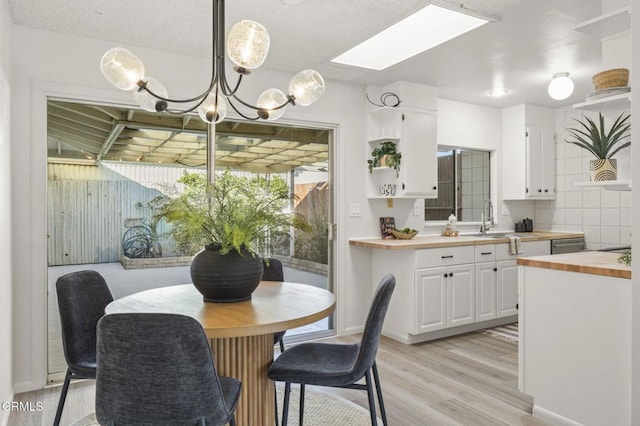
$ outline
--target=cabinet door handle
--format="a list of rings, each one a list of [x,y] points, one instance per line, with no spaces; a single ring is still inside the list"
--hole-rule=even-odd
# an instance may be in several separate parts
[[[490,255],[493,253],[491,252],[481,252],[481,255]]]
[[[432,188],[433,190],[437,190],[437,186],[433,186]]]
[[[497,267],[494,267],[493,270],[495,272],[497,272]]]
[[[549,192],[548,189],[545,189],[544,192],[547,193]]]
[[[443,275],[444,278],[447,278],[448,276],[447,272],[446,274],[445,272]]]
[[[540,193],[543,191],[540,189],[538,189],[538,192]]]
[[[455,256],[451,255],[446,255],[448,256],[441,256],[442,260],[443,259],[453,258]]]
[[[453,273],[449,273],[449,277],[453,277],[454,274]]]

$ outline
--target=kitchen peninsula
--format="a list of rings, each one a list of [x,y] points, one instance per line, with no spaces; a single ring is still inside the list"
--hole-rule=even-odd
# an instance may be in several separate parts
[[[371,255],[372,277],[380,277],[387,273],[394,273],[398,283],[385,320],[383,334],[398,341],[412,344],[518,321],[518,267],[515,261],[519,256],[550,255],[550,240],[583,237],[583,233],[568,233],[535,231],[521,234],[521,249],[517,254],[512,250],[507,233],[445,237],[437,235],[420,235],[410,240],[371,238],[350,239],[350,244],[354,250],[368,250],[367,256]]]
[[[575,425],[631,424],[631,268],[617,262],[619,254],[607,252],[580,252],[576,253],[518,259],[520,288],[519,303],[519,390],[534,398],[533,415],[554,424]]]

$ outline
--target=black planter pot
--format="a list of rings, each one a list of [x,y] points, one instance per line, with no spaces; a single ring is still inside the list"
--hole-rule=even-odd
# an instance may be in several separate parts
[[[261,279],[263,271],[263,262],[259,256],[253,256],[249,251],[243,250],[241,254],[234,250],[224,255],[220,254],[219,247],[208,246],[194,256],[190,270],[191,279],[197,290],[204,296],[204,300],[208,302],[237,302],[250,299],[252,293],[257,287]]]

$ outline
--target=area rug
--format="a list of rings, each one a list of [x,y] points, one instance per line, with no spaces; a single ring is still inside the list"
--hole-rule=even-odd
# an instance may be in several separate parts
[[[333,394],[331,394],[319,389],[313,389],[307,388],[305,392],[304,426],[325,426],[330,425],[369,426],[371,423],[368,410],[352,402]],[[292,385],[288,424],[292,426],[298,426],[299,389]],[[93,413],[72,424],[72,426],[99,426],[94,413]],[[284,390],[284,386],[280,382],[277,386],[278,413],[281,419]],[[379,418],[377,423],[382,424],[382,422]]]
[[[506,340],[511,342],[518,343],[519,337],[518,323],[506,325],[483,330],[479,330],[480,333]]]

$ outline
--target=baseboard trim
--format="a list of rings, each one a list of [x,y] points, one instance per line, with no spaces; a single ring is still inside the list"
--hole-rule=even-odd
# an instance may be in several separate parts
[[[416,335],[410,334],[408,335],[408,339],[404,338],[402,340],[395,338],[398,340],[411,344],[427,342],[427,341],[449,337],[456,335],[485,329],[518,322],[518,315],[506,317],[485,321],[463,325],[457,327],[447,328],[431,332]],[[394,336],[390,335],[383,331],[383,334],[389,336],[387,337],[396,338]]]
[[[534,405],[532,411],[532,415],[537,418],[549,423],[555,426],[583,426],[582,424],[574,421],[568,418],[562,416],[556,413],[536,405]]]

